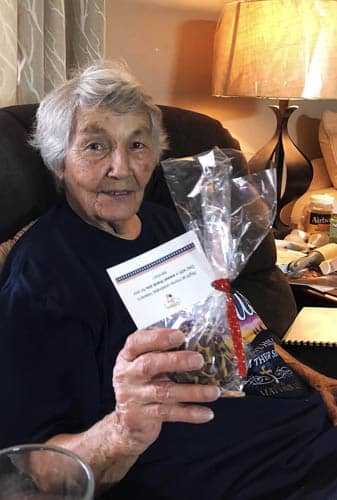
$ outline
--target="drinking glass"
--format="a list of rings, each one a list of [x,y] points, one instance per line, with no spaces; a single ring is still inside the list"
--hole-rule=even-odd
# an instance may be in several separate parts
[[[12,446],[0,451],[0,500],[92,500],[94,495],[94,480],[92,472],[88,465],[74,453],[60,447],[38,444]]]

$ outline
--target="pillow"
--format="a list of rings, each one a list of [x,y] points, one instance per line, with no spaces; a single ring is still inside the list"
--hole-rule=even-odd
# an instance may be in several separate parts
[[[0,244],[0,271],[3,266],[5,262],[7,256],[11,249],[22,235],[37,221],[35,220],[25,226],[13,236],[13,238]]]
[[[323,158],[317,158],[311,160],[313,171],[313,176],[310,184],[307,191],[310,191],[331,187],[333,186],[324,160]]]
[[[337,188],[337,112],[333,112],[327,110],[323,112],[322,117],[319,128],[319,142],[323,157],[325,161],[328,172],[332,183],[335,188]]]

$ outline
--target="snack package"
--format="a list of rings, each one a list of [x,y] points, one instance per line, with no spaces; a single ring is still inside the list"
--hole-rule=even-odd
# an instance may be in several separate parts
[[[241,390],[245,381],[247,350],[243,344],[240,328],[231,294],[230,283],[241,271],[254,251],[270,230],[276,211],[275,173],[273,168],[248,175],[246,161],[242,153],[236,150],[215,148],[209,152],[193,157],[181,159],[169,159],[161,162],[170,192],[178,213],[187,231],[192,230],[196,233],[217,278],[212,283],[214,290],[205,300],[165,318],[154,326],[180,329],[186,334],[185,342],[182,348],[199,351],[204,357],[205,363],[200,371],[174,373],[173,378],[176,382],[186,383],[217,384],[223,392]]]

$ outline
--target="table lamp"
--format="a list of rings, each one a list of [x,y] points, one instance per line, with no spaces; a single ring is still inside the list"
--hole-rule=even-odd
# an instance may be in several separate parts
[[[252,171],[267,167],[270,161],[274,161],[277,171],[277,191],[278,215],[282,206],[306,192],[312,178],[312,167],[310,162],[290,138],[287,127],[289,117],[298,107],[289,105],[289,99],[337,99],[337,0],[238,0],[225,3],[215,34],[213,77],[213,96],[237,96],[280,99],[278,106],[270,106],[276,115],[277,123],[276,130],[270,141],[250,159],[249,164]]]

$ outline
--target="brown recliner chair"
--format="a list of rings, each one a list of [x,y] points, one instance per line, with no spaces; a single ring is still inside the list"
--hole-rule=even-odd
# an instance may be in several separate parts
[[[0,183],[1,187],[0,208],[0,243],[5,242],[31,221],[45,212],[56,201],[58,196],[51,175],[44,165],[39,153],[28,145],[27,140],[33,125],[37,104],[12,106],[0,109]],[[282,274],[275,266],[275,248],[272,233],[265,239],[249,260],[248,264],[235,283],[239,290],[248,297],[265,322],[277,336],[282,336],[296,314],[296,307],[291,291]],[[240,149],[239,144],[219,122],[206,115],[168,106],[161,106],[165,128],[167,132],[170,146],[164,157],[181,157],[196,154],[215,147]],[[174,206],[160,167],[158,166],[148,187],[146,194],[147,199],[168,206]]]

